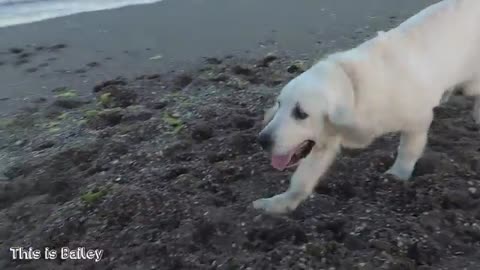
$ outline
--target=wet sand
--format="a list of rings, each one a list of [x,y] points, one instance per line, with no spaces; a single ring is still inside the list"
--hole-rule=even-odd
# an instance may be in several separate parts
[[[97,82],[119,76],[134,77],[140,75],[189,68],[199,64],[203,57],[232,55],[241,56],[260,55],[271,51],[284,52],[293,57],[317,57],[327,52],[352,46],[381,29],[387,29],[434,1],[398,0],[367,0],[362,2],[325,0],[315,2],[306,0],[290,1],[284,0],[244,1],[222,0],[167,0],[156,4],[80,14],[41,22],[4,28],[0,28],[0,83],[0,114],[8,113],[36,98],[53,96],[51,90],[60,87],[72,88],[85,95],[90,95],[92,86]],[[47,48],[63,43],[66,47],[52,50]],[[12,48],[18,48],[23,51],[16,53],[11,52]]]

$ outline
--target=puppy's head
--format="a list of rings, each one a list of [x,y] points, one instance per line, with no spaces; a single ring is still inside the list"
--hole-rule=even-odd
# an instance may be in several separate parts
[[[299,161],[307,156],[313,151],[319,151],[327,147],[330,138],[336,134],[336,128],[352,125],[353,119],[353,87],[350,78],[340,66],[334,63],[324,62],[316,65],[291,81],[283,88],[273,107],[266,112],[264,121],[265,127],[258,136],[258,140],[263,149],[270,152],[272,166],[280,170],[298,165]]]

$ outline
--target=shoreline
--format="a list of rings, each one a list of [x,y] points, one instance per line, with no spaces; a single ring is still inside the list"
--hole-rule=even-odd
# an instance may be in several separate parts
[[[50,19],[54,19],[87,12],[109,10],[125,7],[146,4],[150,4],[163,0],[104,0],[100,3],[94,0],[69,0],[65,1],[61,0],[14,1],[16,0],[7,2],[0,1],[0,27],[6,27],[18,25],[34,23]]]

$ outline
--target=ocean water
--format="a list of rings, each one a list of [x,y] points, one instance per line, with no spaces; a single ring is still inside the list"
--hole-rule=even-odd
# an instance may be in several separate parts
[[[0,27],[3,27],[20,24],[35,22],[52,18],[70,15],[78,13],[101,10],[118,8],[131,5],[148,4],[163,1],[161,0],[0,0]]]

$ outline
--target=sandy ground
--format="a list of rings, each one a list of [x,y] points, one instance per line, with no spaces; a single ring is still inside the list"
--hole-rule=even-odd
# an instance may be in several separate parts
[[[134,77],[141,74],[184,68],[197,64],[204,57],[232,55],[259,55],[271,50],[286,51],[290,56],[310,58],[332,50],[353,46],[365,37],[380,29],[387,29],[427,5],[436,1],[390,0],[341,1],[332,0],[312,1],[266,0],[262,1],[250,0],[239,1],[229,0],[167,0],[157,4],[82,14],[35,23],[0,29],[0,101],[0,113],[6,113],[25,104],[21,100],[52,96],[51,90],[58,87],[74,88],[83,94],[88,94],[95,83],[118,76]],[[37,47],[49,47],[64,43],[66,48],[52,51],[48,50],[36,51]],[[19,48],[25,53],[11,54],[11,48]]]
[[[252,200],[278,193],[286,189],[291,171],[279,172],[272,169],[268,159],[255,143],[265,105],[271,104],[279,87],[302,71],[308,64],[286,57],[269,55],[257,59],[214,58],[199,67],[183,72],[150,74],[131,80],[108,81],[94,87],[93,99],[79,97],[72,89],[57,89],[53,101],[38,100],[13,118],[2,119],[0,133],[0,170],[3,174],[0,184],[0,241],[2,247],[18,246],[61,251],[61,247],[101,249],[104,253],[101,261],[64,259],[10,260],[11,253],[1,248],[0,269],[293,269],[388,270],[476,270],[480,264],[480,168],[478,128],[469,115],[473,102],[456,95],[448,104],[436,109],[427,151],[416,167],[412,181],[399,181],[382,173],[392,164],[398,139],[395,135],[383,137],[365,151],[345,151],[328,174],[318,186],[314,195],[291,214],[282,216],[266,215],[251,208]]]
[[[1,30],[2,44],[2,80],[6,81],[2,110],[16,114],[0,119],[0,269],[312,269],[345,270],[478,270],[480,263],[480,157],[479,128],[470,117],[472,101],[457,95],[436,110],[427,149],[410,182],[402,182],[382,173],[393,163],[398,137],[393,135],[380,138],[364,151],[344,151],[309,200],[289,215],[269,216],[251,208],[252,200],[276,194],[286,188],[291,171],[277,172],[255,142],[265,106],[270,105],[281,86],[307,68],[316,55],[354,45],[378,31],[394,25],[429,1],[364,1],[364,6],[341,6],[338,1],[263,1],[259,4],[252,1],[183,1],[177,0],[150,6],[81,15]],[[56,250],[81,247],[104,250],[100,262],[57,258],[32,260],[12,260],[8,246]],[[27,95],[30,100],[19,102],[14,100]],[[91,29],[109,29],[102,33]],[[148,60],[160,54],[162,59]]]

